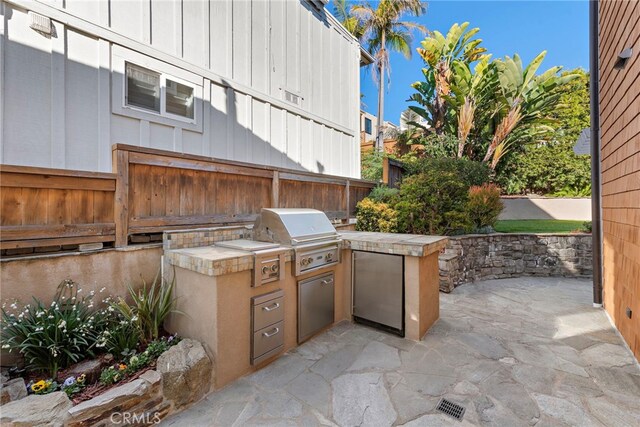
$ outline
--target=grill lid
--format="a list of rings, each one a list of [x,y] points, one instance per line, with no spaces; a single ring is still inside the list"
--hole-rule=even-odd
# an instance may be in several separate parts
[[[326,215],[322,212],[314,209],[282,208],[263,208],[254,225],[254,239],[259,241],[274,242],[291,245],[297,245],[305,243],[328,240],[334,240],[338,238],[338,234]]]

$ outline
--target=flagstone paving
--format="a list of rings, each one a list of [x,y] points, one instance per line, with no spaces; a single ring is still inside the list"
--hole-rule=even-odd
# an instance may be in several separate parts
[[[163,424],[169,426],[304,426],[328,425],[349,426],[560,426],[640,426],[640,368],[609,322],[603,310],[592,307],[591,282],[587,280],[554,278],[520,278],[479,282],[458,287],[450,294],[441,294],[441,318],[422,341],[415,343],[362,326],[344,322],[285,355],[267,367],[209,395],[193,407],[166,420]],[[467,408],[463,420],[458,422],[434,409],[443,396]]]

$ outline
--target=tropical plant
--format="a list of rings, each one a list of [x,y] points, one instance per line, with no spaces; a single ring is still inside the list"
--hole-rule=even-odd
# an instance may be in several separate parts
[[[157,339],[160,335],[164,321],[172,313],[182,313],[174,309],[176,298],[172,297],[175,284],[175,277],[170,283],[159,277],[161,276],[159,271],[152,283],[148,287],[145,281],[137,292],[130,284],[128,287],[129,294],[134,304],[130,305],[122,298],[118,298],[120,299],[112,305],[127,322],[135,326],[139,334],[140,340],[144,343]]]
[[[507,194],[516,194],[533,193],[567,197],[589,196],[591,192],[591,176],[590,155],[575,155],[573,148],[582,131],[590,125],[589,86],[589,74],[580,68],[562,73],[577,77],[556,89],[560,96],[557,108],[551,111],[551,116],[557,123],[554,133],[543,143],[526,145],[523,149],[507,154],[507,160],[498,167],[496,179]]]
[[[477,230],[494,226],[498,218],[504,207],[504,205],[500,198],[500,188],[496,185],[491,183],[480,186],[473,186],[469,188],[469,199],[467,205],[467,211],[475,229]]]
[[[18,309],[18,302],[3,306],[1,328],[2,348],[11,351],[16,350],[23,355],[27,369],[46,372],[55,378],[59,369],[63,369],[82,360],[88,356],[93,356],[101,334],[107,326],[107,314],[105,310],[95,310],[94,303],[95,292],[84,293],[73,280],[64,280],[59,286],[51,304],[46,304],[34,297],[33,302]]]
[[[409,107],[424,118],[436,134],[447,134],[458,138],[456,156],[485,162],[494,170],[505,156],[515,148],[521,149],[524,144],[543,141],[551,135],[557,124],[552,115],[560,97],[557,88],[570,82],[575,76],[571,74],[559,75],[560,67],[554,67],[538,75],[538,70],[546,54],[542,51],[526,68],[518,55],[493,60],[480,45],[483,40],[474,38],[479,28],[468,29],[468,22],[461,25],[453,24],[446,37],[435,31],[423,41],[418,51],[425,64],[423,71],[425,81],[412,84],[416,92],[409,100],[419,104]]]
[[[376,134],[376,150],[383,151],[384,98],[386,86],[385,82],[390,74],[389,51],[395,51],[401,53],[407,58],[411,58],[411,43],[413,39],[412,32],[416,30],[423,33],[427,31],[425,27],[414,22],[401,20],[407,15],[412,16],[419,16],[425,13],[426,9],[425,4],[419,0],[380,0],[375,8],[370,3],[357,3],[350,8],[351,16],[355,17],[364,30],[360,39],[365,42],[369,51],[375,57],[375,67],[378,84],[378,128]]]

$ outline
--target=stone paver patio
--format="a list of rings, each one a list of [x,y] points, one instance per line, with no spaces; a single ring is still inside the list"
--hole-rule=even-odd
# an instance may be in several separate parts
[[[441,317],[422,342],[416,343],[345,322],[306,343],[265,368],[209,395],[195,406],[165,421],[162,425],[177,426],[324,425],[357,426],[407,425],[411,426],[472,425],[515,426],[640,426],[640,369],[601,309],[592,308],[591,282],[587,280],[548,278],[520,278],[479,282],[459,287],[452,294],[441,294]],[[464,419],[459,422],[436,411],[435,407],[443,396],[466,407]]]

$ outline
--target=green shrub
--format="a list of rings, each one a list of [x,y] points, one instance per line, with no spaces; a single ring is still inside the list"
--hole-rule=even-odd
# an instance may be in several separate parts
[[[384,153],[380,152],[376,150],[374,150],[362,154],[361,161],[361,178],[369,180],[376,181],[378,182],[382,180],[383,174],[383,163]]]
[[[504,207],[503,203],[500,198],[500,188],[494,184],[484,184],[481,186],[473,186],[469,188],[469,200],[467,206],[469,217],[475,229],[480,229],[486,227],[493,227]]]
[[[583,222],[580,232],[581,231],[588,233],[591,233],[592,231],[592,221],[585,221],[586,222]]]
[[[440,169],[439,173],[425,172],[405,178],[400,188],[399,201],[394,207],[398,212],[399,231],[407,233],[445,235],[463,233],[471,228],[469,217],[466,211],[469,186],[461,180],[455,170]]]
[[[380,185],[373,189],[367,197],[372,200],[376,202],[387,203],[392,203],[397,196],[400,190],[394,188],[390,188],[386,186]]]
[[[73,280],[65,280],[59,285],[52,303],[48,305],[35,298],[32,303],[23,307],[22,311],[18,311],[18,303],[11,304],[9,311],[3,304],[1,325],[2,349],[16,350],[23,355],[27,368],[31,370],[45,371],[55,378],[59,369],[63,369],[86,358],[94,355],[99,339],[107,324],[107,310],[94,310],[94,292],[84,294]]]
[[[144,281],[142,288],[136,292],[129,284],[128,290],[133,303],[131,306],[122,298],[112,305],[124,319],[128,323],[135,326],[139,332],[139,336],[144,344],[159,337],[164,321],[170,313],[179,313],[174,307],[176,299],[173,296],[173,291],[175,284],[175,275],[172,282],[169,283],[160,278],[160,273],[158,273],[149,287]]]
[[[486,164],[466,159],[446,158],[410,158],[405,162],[409,175],[422,173],[429,174],[451,174],[467,188],[474,186],[479,186],[489,182],[491,172]]]
[[[369,198],[365,198],[356,204],[356,215],[357,221],[356,226],[356,230],[361,231],[387,232],[392,233],[398,231],[398,223],[397,212],[386,203],[377,202]]]

